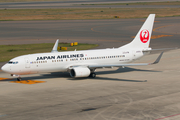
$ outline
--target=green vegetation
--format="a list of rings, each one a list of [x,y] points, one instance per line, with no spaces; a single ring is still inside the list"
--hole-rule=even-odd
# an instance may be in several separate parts
[[[64,0],[0,0],[0,2],[37,2],[50,1],[66,1]]]
[[[17,45],[0,45],[0,62],[8,61],[13,58],[21,55],[36,53],[51,52],[51,51],[53,47],[54,43],[43,43],[41,44],[33,44]],[[85,44],[79,43],[78,46],[74,46],[72,47],[71,48],[70,43],[59,43],[59,46],[63,47],[67,47],[67,51],[74,51],[75,49],[78,50],[83,50],[90,49],[94,48],[98,46],[97,44]]]
[[[120,19],[133,18],[144,18],[148,16],[148,14],[153,13],[157,14],[156,15],[156,17],[163,17],[180,16],[180,8],[110,8],[85,8],[67,8],[63,9],[8,9],[0,10],[0,21],[21,20],[65,20],[69,19],[67,20],[73,19],[71,20],[80,19],[118,19],[113,16],[119,16]]]

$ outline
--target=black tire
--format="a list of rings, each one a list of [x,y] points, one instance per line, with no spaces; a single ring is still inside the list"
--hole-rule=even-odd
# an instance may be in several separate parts
[[[96,76],[96,74],[95,73],[91,73],[90,76],[91,78],[95,78]]]
[[[17,81],[21,81],[21,78],[17,78]]]

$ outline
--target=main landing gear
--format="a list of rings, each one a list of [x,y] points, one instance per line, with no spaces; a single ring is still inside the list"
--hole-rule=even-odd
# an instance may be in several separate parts
[[[94,78],[96,77],[96,75],[93,71],[89,76],[89,77]]]
[[[89,77],[94,78],[96,77],[96,75],[94,71],[97,69],[90,69],[91,73],[90,73]]]

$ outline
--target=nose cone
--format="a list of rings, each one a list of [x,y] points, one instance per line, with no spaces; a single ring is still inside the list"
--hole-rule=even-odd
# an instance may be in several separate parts
[[[1,67],[1,70],[5,72],[8,72],[9,70],[9,65],[8,67],[5,63],[5,65]]]

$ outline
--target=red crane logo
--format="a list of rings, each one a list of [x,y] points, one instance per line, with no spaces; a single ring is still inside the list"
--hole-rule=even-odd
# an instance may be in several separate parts
[[[140,34],[140,40],[144,43],[148,42],[149,38],[149,31],[145,29],[141,31]]]

